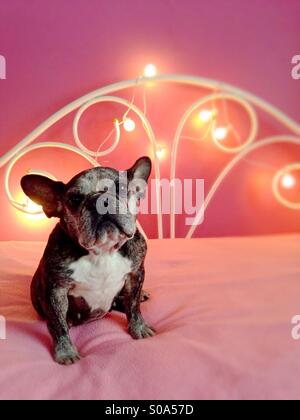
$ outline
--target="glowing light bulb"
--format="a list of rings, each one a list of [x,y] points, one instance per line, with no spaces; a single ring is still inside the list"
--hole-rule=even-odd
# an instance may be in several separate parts
[[[155,65],[153,64],[147,64],[144,69],[144,76],[148,78],[151,78],[156,76],[157,74],[157,69]]]
[[[28,198],[26,202],[26,211],[27,211],[33,215],[38,212],[43,212],[42,206],[40,206]]]
[[[23,207],[26,213],[22,212],[18,210],[14,209],[16,217],[21,223],[34,228],[38,228],[42,226],[46,226],[49,224],[49,220],[43,211],[42,207],[38,205],[28,198],[23,196],[25,195],[21,191],[16,195],[18,203],[23,203]]]
[[[199,118],[202,123],[206,123],[213,119],[216,113],[214,111],[210,110],[201,110],[199,114]]]
[[[133,132],[135,130],[136,126],[135,121],[131,120],[133,119],[127,118],[124,121],[124,127],[125,131],[129,132]]]
[[[287,174],[283,176],[281,182],[282,187],[286,189],[292,189],[296,184],[296,180],[294,176],[290,174]]]
[[[25,209],[28,213],[22,213],[23,216],[29,221],[35,222],[42,221],[46,221],[47,219],[46,215],[44,214],[42,206],[40,206],[28,198],[26,198],[26,205]]]
[[[165,147],[159,147],[156,152],[157,158],[161,160],[165,157],[167,152],[167,148]]]
[[[225,139],[227,137],[228,133],[228,128],[224,127],[217,127],[213,132],[213,134],[216,140],[221,141]]]

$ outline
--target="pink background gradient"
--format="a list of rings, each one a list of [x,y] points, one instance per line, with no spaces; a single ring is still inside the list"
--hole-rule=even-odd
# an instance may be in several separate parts
[[[121,80],[134,78],[141,73],[146,62],[155,62],[162,73],[185,73],[221,80],[252,92],[272,103],[299,121],[300,97],[300,82],[291,78],[291,58],[300,52],[300,0],[247,1],[243,0],[211,0],[206,2],[195,0],[110,1],[90,0],[51,0],[2,0],[0,4],[0,53],[7,58],[7,81],[0,81],[0,154],[5,153],[48,116],[77,97],[104,85]],[[205,222],[196,233],[205,236],[215,236],[296,232],[300,227],[300,213],[281,208],[271,194],[271,182],[276,169],[300,158],[300,148],[283,146],[265,149],[237,168],[225,182],[208,211]],[[150,87],[148,113],[158,138],[170,145],[178,121],[185,107],[199,97],[193,88]],[[221,154],[209,143],[186,142],[180,150],[179,168],[181,176],[206,178],[207,189],[217,174],[231,156]],[[16,191],[21,176],[28,168],[45,169],[66,181],[87,166],[82,160],[64,152],[47,150],[27,156],[16,169],[11,188]],[[0,239],[46,239],[52,222],[34,224],[25,221],[8,204],[4,196],[2,168],[0,174]],[[122,115],[123,110],[117,107],[100,105],[83,122],[79,133],[88,140],[84,143],[95,149],[110,130],[112,117]],[[139,126],[134,135],[124,135],[119,150],[108,158],[107,164],[123,169],[131,165],[135,158],[149,152],[142,130]],[[44,135],[44,140],[72,141],[71,118],[67,118]],[[261,115],[260,138],[285,131],[265,115]],[[151,217],[145,221],[146,232],[155,237],[155,227]],[[162,174],[168,177],[170,161],[166,159],[162,163]],[[182,236],[186,229],[179,220],[178,231]]]

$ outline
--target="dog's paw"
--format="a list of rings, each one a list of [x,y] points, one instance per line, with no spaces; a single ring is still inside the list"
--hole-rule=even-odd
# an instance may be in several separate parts
[[[69,348],[57,346],[55,349],[54,354],[54,358],[57,363],[61,365],[65,365],[65,366],[74,364],[80,360],[81,358],[79,354],[76,349],[72,346],[68,347]]]
[[[76,352],[71,352],[67,353],[63,352],[56,352],[55,355],[55,360],[58,364],[68,366],[66,365],[71,365],[76,363],[77,362],[81,360],[80,355]]]
[[[149,300],[150,298],[150,293],[146,292],[148,291],[143,290],[141,293],[141,297],[140,300],[141,302],[145,302]]]
[[[156,333],[154,329],[149,326],[143,321],[139,321],[129,325],[129,333],[133,339],[140,340],[138,339],[143,339],[147,338],[154,337]]]

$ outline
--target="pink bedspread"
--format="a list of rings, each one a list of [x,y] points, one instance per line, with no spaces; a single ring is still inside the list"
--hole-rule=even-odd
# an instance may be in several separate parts
[[[21,399],[255,399],[287,398],[300,399],[300,341],[293,341],[291,334],[291,318],[300,313],[300,236],[241,239],[211,239],[184,241],[150,241],[146,285],[153,298],[142,306],[146,320],[158,330],[156,338],[136,342],[127,335],[125,316],[114,312],[101,321],[72,330],[72,337],[84,357],[79,364],[64,368],[53,363],[50,352],[50,339],[44,323],[39,321],[30,304],[29,289],[31,278],[44,248],[43,243],[0,243],[0,315],[7,317],[7,340],[0,340],[0,398]]]

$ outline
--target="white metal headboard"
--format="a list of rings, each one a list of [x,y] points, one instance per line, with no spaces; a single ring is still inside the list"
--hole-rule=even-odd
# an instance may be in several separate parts
[[[7,197],[12,206],[25,213],[37,213],[29,210],[26,203],[21,203],[15,200],[10,190],[10,177],[14,166],[18,160],[31,151],[46,148],[61,148],[75,153],[83,157],[93,166],[99,166],[97,158],[105,156],[113,152],[117,147],[121,139],[120,126],[124,123],[129,111],[135,114],[142,123],[153,151],[155,178],[160,181],[160,164],[158,156],[158,146],[152,125],[145,114],[134,102],[135,92],[131,102],[123,98],[111,95],[117,92],[144,87],[149,83],[149,77],[144,76],[134,80],[124,81],[106,86],[96,90],[72,102],[54,114],[40,125],[8,152],[0,158],[0,168],[6,166],[4,184]],[[170,216],[171,238],[176,238],[175,217],[176,197],[174,184],[176,177],[176,168],[179,144],[183,140],[188,138],[183,136],[183,131],[188,120],[195,111],[203,109],[206,105],[219,101],[232,101],[243,108],[249,117],[250,123],[250,131],[247,139],[237,147],[227,147],[219,140],[224,134],[224,128],[218,128],[216,118],[206,112],[203,116],[205,120],[210,118],[209,127],[215,146],[225,153],[233,154],[233,158],[220,174],[207,195],[203,206],[196,216],[195,223],[190,228],[187,234],[187,238],[191,238],[194,234],[198,223],[222,183],[234,167],[246,156],[259,149],[273,144],[286,143],[300,145],[300,124],[294,121],[276,108],[263,100],[252,94],[227,84],[212,80],[197,77],[181,75],[153,75],[150,82],[188,85],[211,91],[209,95],[203,96],[186,110],[177,127],[172,146],[170,179],[171,183],[171,212]],[[126,108],[123,121],[115,121],[113,132],[114,137],[112,145],[105,150],[92,151],[86,148],[80,140],[78,129],[79,122],[84,112],[93,105],[102,102],[118,103]],[[76,110],[76,114],[73,123],[74,145],[57,142],[44,142],[34,143],[38,138],[57,122]],[[272,116],[288,130],[287,135],[274,136],[263,139],[257,139],[259,124],[255,108],[262,110]],[[273,181],[273,191],[276,199],[283,205],[291,209],[300,210],[300,203],[292,202],[283,197],[280,190],[280,181],[284,175],[300,169],[300,162],[296,162],[278,170]],[[164,236],[163,228],[161,190],[158,182],[156,190],[158,237],[163,240]],[[35,174],[47,175],[55,179],[52,175],[43,171],[34,171]],[[229,120],[226,129],[234,130],[233,124]]]

